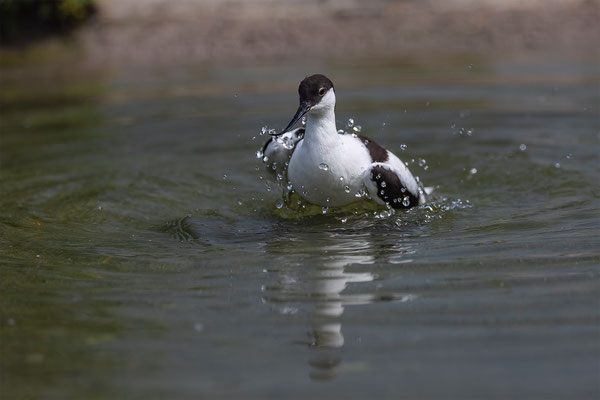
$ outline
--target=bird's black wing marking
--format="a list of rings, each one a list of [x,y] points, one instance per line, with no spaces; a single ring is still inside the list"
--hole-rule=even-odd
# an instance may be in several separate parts
[[[366,137],[361,135],[357,135],[358,139],[360,139],[367,148],[371,156],[372,162],[386,162],[389,158],[387,150],[375,142],[370,139]]]
[[[371,168],[371,174],[370,179],[377,185],[377,196],[392,207],[396,209],[413,207],[419,204],[419,200],[418,196],[410,192],[401,182],[398,176],[390,170],[380,166],[375,166]]]

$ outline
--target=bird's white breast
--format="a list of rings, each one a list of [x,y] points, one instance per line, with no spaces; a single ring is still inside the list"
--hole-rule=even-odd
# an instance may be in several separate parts
[[[363,192],[363,178],[365,171],[372,162],[368,150],[357,138],[350,135],[323,135],[315,140],[315,137],[308,137],[314,132],[307,132],[305,139],[299,142],[290,161],[288,172],[288,178],[294,189],[298,193],[308,201],[321,206],[341,206],[358,200],[356,195]]]

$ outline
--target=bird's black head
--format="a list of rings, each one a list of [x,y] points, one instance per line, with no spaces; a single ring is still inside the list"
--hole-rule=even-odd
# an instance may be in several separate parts
[[[286,128],[275,136],[283,134],[290,130],[299,119],[312,109],[316,110],[325,107],[332,107],[335,103],[335,96],[326,96],[332,89],[334,92],[334,86],[330,79],[320,74],[316,74],[305,78],[300,84],[298,89],[300,105],[296,113]],[[320,105],[322,98],[327,98],[327,100]]]
[[[316,74],[305,78],[300,84],[298,90],[300,104],[305,103],[312,107],[319,103],[328,90],[334,88],[333,83],[325,76],[320,74]]]

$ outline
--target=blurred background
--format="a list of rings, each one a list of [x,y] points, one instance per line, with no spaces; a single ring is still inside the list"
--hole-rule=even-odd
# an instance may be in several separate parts
[[[0,0],[0,399],[250,398],[587,399],[600,398],[600,165],[598,157],[600,126],[600,0],[569,0]],[[288,200],[260,159],[264,128],[282,129],[296,111],[298,82],[311,73],[325,74],[335,83],[337,128],[366,135],[398,155],[434,194],[427,206],[394,213],[361,204],[335,211]]]
[[[561,55],[565,57],[595,52],[598,35],[599,2],[592,0],[450,0],[445,1],[377,0],[366,2],[351,0],[310,0],[299,2],[288,0],[183,0],[175,3],[161,0],[58,0],[54,1],[16,0],[1,0],[1,33],[3,58],[19,55],[24,47],[32,54],[54,58],[61,53],[69,53],[78,60],[78,66],[93,68],[226,62],[282,62],[316,57],[350,59],[373,56],[395,58],[410,55],[449,55],[468,52],[500,57],[531,55]]]

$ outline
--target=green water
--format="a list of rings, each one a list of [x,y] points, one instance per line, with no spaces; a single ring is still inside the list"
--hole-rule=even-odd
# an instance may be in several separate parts
[[[597,64],[586,62],[496,62],[476,59],[471,61],[340,63],[267,67],[204,67],[88,74],[4,72],[1,79],[0,206],[0,392],[3,398],[375,398],[593,398],[600,395],[600,253],[599,76]],[[424,183],[437,188],[431,205],[389,216],[365,207],[329,211],[325,216],[278,207],[282,194],[254,155],[266,138],[259,135],[261,126],[283,128],[297,107],[297,82],[314,72],[326,73],[336,84],[338,124],[342,125],[352,116],[365,134],[399,155]]]

